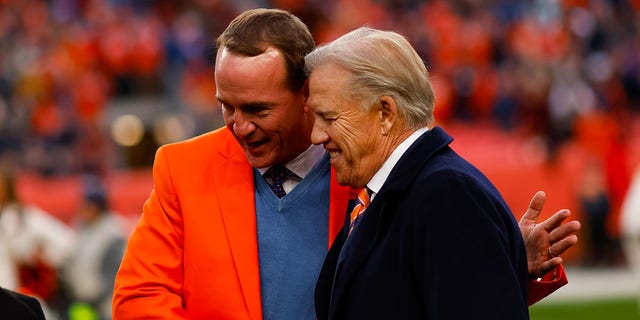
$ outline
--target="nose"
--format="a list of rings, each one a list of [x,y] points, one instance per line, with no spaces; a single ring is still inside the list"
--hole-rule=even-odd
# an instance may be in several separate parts
[[[326,143],[329,139],[329,137],[326,131],[317,118],[314,122],[312,129],[311,136],[311,141],[312,143],[317,145]]]
[[[233,128],[234,132],[237,136],[241,138],[245,138],[256,130],[255,124],[247,117],[241,112],[235,111],[233,118]]]

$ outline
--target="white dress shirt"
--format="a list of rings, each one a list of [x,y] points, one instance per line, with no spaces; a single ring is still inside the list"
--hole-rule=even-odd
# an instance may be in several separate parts
[[[372,201],[387,179],[391,171],[402,156],[408,149],[421,135],[429,130],[427,127],[418,129],[414,132],[396,147],[389,157],[366,185],[372,192],[370,196],[370,201]]]

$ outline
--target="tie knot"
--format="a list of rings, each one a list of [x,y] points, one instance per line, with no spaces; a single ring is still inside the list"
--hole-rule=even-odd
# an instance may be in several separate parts
[[[284,166],[279,164],[273,166],[265,172],[264,176],[265,178],[274,180],[277,179],[285,179],[288,174],[291,171]]]
[[[291,171],[284,166],[279,164],[273,166],[268,170],[267,170],[263,176],[276,196],[282,198],[286,193],[283,187],[283,184],[287,177],[291,172]]]
[[[358,203],[363,205],[365,207],[369,206],[371,190],[369,188],[365,187],[363,188],[362,188],[357,197],[357,199]]]

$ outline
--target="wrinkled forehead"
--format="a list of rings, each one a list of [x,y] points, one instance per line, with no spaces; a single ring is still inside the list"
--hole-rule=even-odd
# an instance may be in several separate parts
[[[311,101],[320,100],[331,100],[339,98],[344,98],[350,87],[350,82],[352,78],[352,74],[350,72],[336,64],[332,63],[325,63],[327,64],[318,65],[309,76],[309,92]]]

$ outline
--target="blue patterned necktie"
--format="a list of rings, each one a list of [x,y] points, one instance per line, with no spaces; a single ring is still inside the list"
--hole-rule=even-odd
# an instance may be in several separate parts
[[[275,165],[269,169],[264,175],[264,177],[274,194],[279,198],[285,197],[286,193],[283,187],[283,184],[287,176],[291,172],[287,168],[282,165]],[[269,183],[269,178],[273,182]]]

